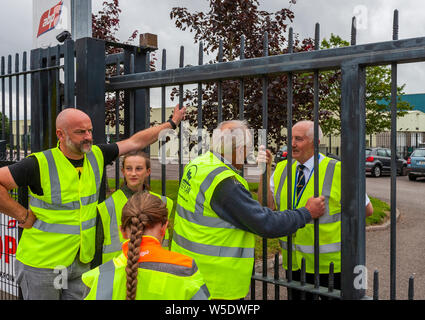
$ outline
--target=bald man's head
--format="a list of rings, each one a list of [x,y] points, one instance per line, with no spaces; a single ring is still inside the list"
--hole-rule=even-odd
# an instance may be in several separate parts
[[[92,123],[90,117],[82,111],[77,109],[68,108],[59,113],[56,120],[56,132],[61,148],[65,155],[71,158],[80,158],[84,156],[84,153],[90,152],[93,141],[92,134]]]
[[[91,123],[91,121],[88,115],[82,111],[77,109],[70,108],[66,108],[68,109],[65,109],[59,113],[56,119],[56,129],[60,129],[67,130],[71,125],[71,127],[77,123],[83,121],[87,121],[88,119]]]

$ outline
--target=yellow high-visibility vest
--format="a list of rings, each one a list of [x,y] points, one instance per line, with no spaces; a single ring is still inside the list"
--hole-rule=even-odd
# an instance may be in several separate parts
[[[219,217],[211,208],[210,201],[216,186],[226,178],[232,178],[236,180],[249,190],[247,181],[225,164],[210,151],[190,162],[185,168],[179,190],[171,250],[192,257],[198,265],[213,299],[239,299],[245,297],[249,290],[254,261],[255,238],[253,234],[239,229]]]
[[[34,194],[29,187],[29,207],[37,218],[32,228],[24,230],[18,246],[16,258],[21,262],[32,267],[53,269],[62,266],[66,267],[70,266],[79,252],[81,262],[88,263],[92,261],[95,251],[96,217],[96,209],[104,166],[103,154],[99,147],[93,146],[92,151],[84,155],[84,162],[81,177],[75,168],[58,147],[46,151],[33,154],[38,162],[40,170],[40,180],[43,191],[43,196]]]
[[[334,272],[341,272],[341,206],[340,202],[341,198],[341,162],[335,160],[321,155],[324,159],[319,164],[319,195],[325,196],[325,214],[319,218],[319,273],[329,273],[329,263],[334,262]],[[292,236],[292,270],[300,270],[302,257],[305,259],[307,273],[314,273],[314,222],[312,219],[305,227],[297,230]],[[287,159],[278,163],[274,175],[274,198],[277,209],[281,211],[288,209],[287,204],[287,187],[288,183],[287,174]],[[315,172],[313,171],[296,206],[297,208],[304,207],[308,199],[314,196],[314,176]],[[282,237],[280,241],[282,252],[283,268],[288,269],[287,256],[287,237]],[[291,200],[293,208],[297,201],[294,197],[295,184],[296,178],[296,162],[294,161],[292,167],[292,175]]]
[[[122,251],[122,245],[125,241],[120,230],[122,214],[122,210],[128,199],[124,192],[121,190],[117,190],[106,200],[97,206],[102,222],[103,227],[104,239],[102,253],[102,264],[120,255]],[[149,193],[160,198],[166,205],[168,212],[168,216],[170,217],[173,207],[173,201],[169,198],[149,191]],[[163,243],[163,247],[168,247],[169,232],[167,228]]]

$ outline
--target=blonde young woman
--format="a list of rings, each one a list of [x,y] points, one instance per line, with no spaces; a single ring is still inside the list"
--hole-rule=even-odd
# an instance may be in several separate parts
[[[166,206],[158,197],[148,193],[139,191],[132,196],[125,205],[122,211],[122,223],[121,230],[125,238],[130,240],[125,242],[119,256],[84,274],[81,279],[90,290],[85,299],[91,300],[207,300],[211,297],[194,260],[184,255],[169,251],[161,247],[161,241],[165,234],[168,223]]]
[[[123,157],[122,172],[124,178],[124,182],[121,188],[113,193],[108,199],[98,205],[98,211],[102,220],[103,230],[102,264],[121,254],[122,245],[125,239],[120,231],[122,209],[130,197],[138,191],[148,192],[160,198],[166,205],[169,216],[173,207],[173,201],[167,197],[156,194],[150,191],[150,187],[148,184],[148,178],[151,173],[150,159],[146,154],[140,151],[136,151],[127,154]],[[168,247],[168,230],[163,245]]]

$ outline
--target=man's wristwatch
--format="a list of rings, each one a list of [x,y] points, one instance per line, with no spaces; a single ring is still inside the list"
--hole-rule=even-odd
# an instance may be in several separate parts
[[[177,126],[171,118],[167,121],[171,124],[173,130],[174,130],[178,127]]]

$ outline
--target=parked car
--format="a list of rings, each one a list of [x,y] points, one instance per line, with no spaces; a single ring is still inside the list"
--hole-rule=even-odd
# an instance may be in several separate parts
[[[386,148],[366,148],[366,162],[365,166],[366,170],[366,173],[370,173],[373,177],[379,177],[382,175],[391,173],[391,150]],[[397,170],[397,174],[402,175],[407,175],[407,161],[397,155],[396,158]]]
[[[410,181],[415,181],[417,177],[425,176],[425,148],[418,148],[411,154],[407,161],[407,170],[408,176]]]
[[[286,160],[287,156],[287,146],[282,146],[278,151],[276,154],[275,158],[275,162],[276,164],[281,161],[284,160]],[[331,153],[327,153],[326,156],[337,160],[339,161],[341,160],[340,157]]]
[[[286,159],[287,157],[287,146],[284,146],[280,147],[276,154],[275,158],[275,162],[276,164],[281,161]]]

